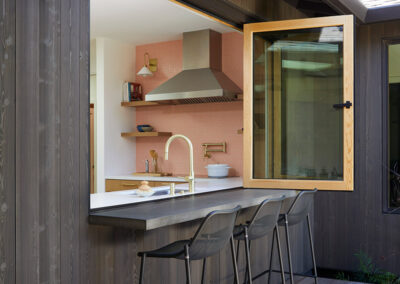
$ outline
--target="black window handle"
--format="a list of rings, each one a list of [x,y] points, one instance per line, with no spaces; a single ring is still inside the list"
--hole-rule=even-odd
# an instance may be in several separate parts
[[[349,109],[352,105],[353,104],[349,101],[344,102],[346,103],[339,104],[335,104],[332,106],[336,109],[345,108]]]

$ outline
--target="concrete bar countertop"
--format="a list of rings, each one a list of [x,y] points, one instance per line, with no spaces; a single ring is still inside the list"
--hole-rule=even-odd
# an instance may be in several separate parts
[[[262,201],[268,198],[277,198],[283,195],[290,198],[298,193],[294,190],[275,190],[235,188],[237,189],[225,190],[200,194],[187,194],[178,198],[158,200],[133,204],[112,208],[94,210],[90,211],[89,222],[93,224],[108,225],[118,227],[127,227],[139,230],[149,230],[194,220],[205,217],[210,212],[215,210],[232,208],[239,205],[243,208],[257,206]]]

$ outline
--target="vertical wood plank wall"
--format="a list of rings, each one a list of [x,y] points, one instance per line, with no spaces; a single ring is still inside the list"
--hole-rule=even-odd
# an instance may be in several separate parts
[[[358,270],[358,261],[353,254],[361,250],[368,254],[380,268],[400,275],[400,214],[391,215],[383,214],[383,182],[386,177],[383,176],[384,155],[383,148],[383,121],[382,104],[383,100],[382,85],[382,39],[388,37],[395,37],[400,38],[400,20],[383,23],[359,26],[356,31],[355,97],[354,102],[355,120],[355,189],[352,193],[324,192],[318,193],[315,202],[315,232],[317,263],[319,267],[349,270]]]
[[[39,194],[40,194],[39,179],[40,170],[39,159],[39,53],[39,8],[38,1],[16,1],[16,83],[16,130],[16,264],[16,283],[40,282],[39,275],[40,249],[45,250],[39,243],[40,239],[48,230],[48,226],[40,233]],[[46,201],[42,199],[42,206],[48,206]],[[49,168],[49,176],[54,173]]]
[[[10,94],[16,94],[16,134],[9,136],[16,138],[16,152],[16,165],[16,196],[16,242],[13,253],[16,259],[16,270],[13,274],[16,283],[89,283],[89,251],[87,246],[89,237],[89,227],[87,223],[89,179],[88,171],[89,145],[89,71],[89,0],[50,0],[46,1],[32,0],[7,1],[16,2],[16,20],[13,25],[16,29],[16,72],[9,72],[17,77],[15,81],[10,81],[17,89]],[[13,283],[12,279],[1,283]],[[15,13],[6,13],[12,17]]]
[[[0,0],[0,283],[15,283],[15,214],[16,210],[15,205],[15,33],[15,1],[11,0]]]

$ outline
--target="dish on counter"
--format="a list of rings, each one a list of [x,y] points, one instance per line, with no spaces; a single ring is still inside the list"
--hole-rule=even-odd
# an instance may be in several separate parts
[[[149,186],[149,182],[147,181],[142,181],[141,184],[137,190],[135,191],[138,196],[144,197],[148,197],[153,195],[154,194],[154,190]]]
[[[137,189],[138,190],[135,190],[136,195],[140,196],[141,197],[148,197],[154,195],[155,192],[153,190],[145,191]]]
[[[206,168],[207,168],[209,178],[224,178],[228,176],[229,170],[232,167],[228,167],[230,166],[226,164],[210,164],[205,167]]]

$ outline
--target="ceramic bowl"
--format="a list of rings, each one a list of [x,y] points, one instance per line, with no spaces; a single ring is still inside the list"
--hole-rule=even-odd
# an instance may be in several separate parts
[[[138,125],[137,128],[138,131],[141,132],[151,132],[153,129],[153,127],[149,125]]]
[[[228,176],[229,170],[230,167],[226,164],[210,164],[207,166],[206,167],[208,171],[208,177],[211,178],[224,178]]]

